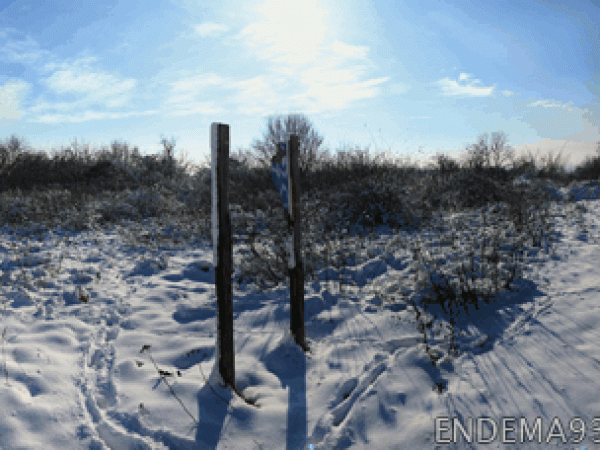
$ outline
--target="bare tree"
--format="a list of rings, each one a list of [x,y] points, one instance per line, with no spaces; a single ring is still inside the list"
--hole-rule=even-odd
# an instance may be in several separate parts
[[[22,151],[24,148],[24,141],[20,139],[15,135],[13,134],[4,144],[0,144],[0,168],[4,166],[12,163]]]
[[[501,167],[506,162],[511,161],[514,154],[514,149],[508,145],[508,141],[507,136],[504,132],[501,131],[492,133],[492,142],[489,151],[491,154],[493,167]]]
[[[467,148],[469,155],[467,162],[467,167],[474,168],[492,167],[499,168],[505,161],[509,161],[512,157],[515,151],[507,144],[507,136],[504,132],[501,131],[492,133],[491,142],[488,144],[488,134],[485,133],[480,136],[477,143],[472,145]]]
[[[314,166],[318,156],[319,148],[324,139],[316,133],[307,117],[301,114],[289,114],[286,116],[272,116],[268,118],[268,131],[264,135],[263,141],[255,141],[252,146],[257,155],[257,159],[261,165],[270,166],[271,157],[276,153],[276,144],[279,142],[287,142],[291,134],[297,134],[300,142],[299,161],[299,165],[302,170],[307,170]]]
[[[489,155],[487,151],[487,143],[488,137],[487,133],[480,136],[478,142],[474,144],[467,147],[468,155],[466,165],[469,168],[475,169],[479,169],[487,165],[489,166]]]

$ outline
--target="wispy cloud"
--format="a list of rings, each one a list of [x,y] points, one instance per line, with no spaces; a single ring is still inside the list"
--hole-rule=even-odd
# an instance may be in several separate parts
[[[170,112],[170,114],[175,116],[198,115],[196,114],[205,115],[209,115],[222,113],[224,110],[224,108],[214,105],[214,102],[188,102],[184,105],[179,105]]]
[[[344,109],[351,101],[375,97],[379,92],[377,85],[388,81],[390,77],[381,77],[383,78],[369,80],[361,82],[336,84],[320,83],[311,83],[304,93],[292,97],[292,99],[301,105],[305,105],[313,111],[323,109]]]
[[[224,25],[211,22],[206,22],[201,24],[200,24],[193,27],[196,34],[202,37],[212,36],[219,35],[227,31],[230,28]]]
[[[278,79],[283,76],[287,83],[278,83],[281,89],[286,89],[285,93],[279,92],[269,76],[268,94],[277,93],[279,99],[283,98],[310,113],[322,112],[326,110],[347,108],[352,101],[378,96],[380,91],[378,86],[390,80],[390,77],[382,76],[371,78],[365,76],[368,69],[377,69],[368,58],[369,46],[355,45],[344,42],[331,35],[328,23],[328,13],[317,0],[280,2],[272,0],[267,0],[258,9],[262,19],[245,27],[236,37],[261,59],[271,62],[270,74],[275,74]],[[398,84],[397,91],[405,92],[405,88]]]
[[[155,110],[147,110],[149,111],[137,112],[108,112],[86,111],[79,114],[74,114],[70,115],[64,114],[48,114],[37,117],[34,121],[41,123],[55,124],[62,123],[78,123],[95,120],[116,119],[120,119],[137,116],[155,115],[158,112]]]
[[[260,116],[264,117],[272,113],[272,109],[262,106],[252,106],[240,105],[238,111],[249,116]]]
[[[442,94],[445,96],[457,96],[480,97],[486,97],[492,95],[495,88],[495,86],[488,87],[478,86],[482,82],[477,79],[470,80],[471,76],[470,74],[460,73],[458,81],[452,79],[448,77],[442,79],[435,82],[442,90]]]
[[[0,52],[1,58],[10,61],[25,63],[31,63],[37,60],[44,55],[50,52],[41,49],[36,41],[28,35],[23,39],[10,37],[18,33],[15,29],[0,29],[0,43],[4,41],[4,43],[0,48]]]
[[[399,95],[407,93],[410,89],[410,86],[407,85],[402,83],[393,83],[388,85],[388,92],[391,94],[399,94]]]
[[[130,92],[136,87],[137,82],[133,79],[121,79],[105,72],[99,71],[94,71],[85,64],[76,63],[72,65],[68,64],[63,64],[61,69],[57,70],[49,77],[42,80],[51,90],[58,94],[72,94],[84,97],[89,102],[100,102],[109,107],[121,106],[126,103]]]
[[[508,54],[508,49],[505,44],[504,33],[497,27],[493,28],[464,16],[453,17],[441,11],[430,11],[425,15],[431,24],[431,28],[436,30],[441,34],[459,42],[472,52],[485,57],[506,57]]]
[[[507,97],[515,97],[517,94],[514,92],[509,90],[506,90],[502,91],[502,94]]]
[[[220,76],[210,73],[212,74],[204,74],[182,78],[172,83],[172,88],[173,92],[183,92],[187,94],[196,93],[207,86],[223,84],[225,80]]]
[[[85,106],[86,102],[82,101],[64,102],[49,102],[44,100],[41,96],[35,105],[28,110],[33,113],[37,113],[50,110],[55,111],[71,111],[77,108]]]
[[[367,57],[368,50],[368,46],[358,46],[346,44],[341,42],[336,39],[331,46],[331,50],[336,54],[346,58],[354,58],[363,59]]]
[[[270,85],[267,81],[266,77],[262,76],[258,76],[252,78],[231,83],[231,87],[238,90],[238,94],[241,100],[245,100],[251,103],[259,99],[264,103],[275,103],[277,100],[277,96]]]
[[[76,97],[71,101],[50,101],[41,96],[37,100],[36,104],[30,108],[30,112],[35,113],[43,111],[71,111],[88,108],[92,103],[107,108],[119,108],[129,104],[137,84],[137,80],[130,78],[121,78],[103,71],[95,70],[90,65],[97,60],[92,57],[85,57],[72,62],[54,63],[49,63],[44,66],[44,71],[52,74],[40,80],[48,89],[50,95]],[[100,112],[85,110],[87,111],[78,111],[74,114],[45,114],[32,120],[45,123],[76,122],[113,118],[130,117],[131,115],[146,114],[135,112]]]
[[[348,68],[333,67],[325,64],[307,69],[300,72],[300,79],[302,83],[309,86],[313,85],[322,84],[334,85],[351,84],[358,82],[364,70],[363,66],[355,66]]]
[[[224,112],[223,104],[234,104],[238,111],[244,114],[254,114],[273,109],[273,105],[281,103],[281,97],[276,90],[277,86],[281,85],[283,80],[263,75],[240,80],[216,75],[211,73],[183,77],[171,83],[171,87],[163,104],[167,107],[168,114],[180,116],[195,114],[209,115]],[[225,92],[220,95],[221,102],[203,101],[202,98],[214,96],[215,88]],[[262,106],[244,106],[260,104]]]
[[[277,110],[301,109],[304,113],[314,113],[347,108],[352,101],[374,97],[380,94],[380,86],[389,81],[391,77],[383,76],[368,77],[366,72],[377,68],[368,57],[370,47],[363,45],[353,45],[332,36],[328,20],[328,13],[319,0],[290,0],[285,3],[273,0],[266,0],[256,9],[260,16],[257,21],[242,26],[241,30],[232,36],[242,47],[245,54],[249,51],[259,59],[258,63],[265,65],[260,76],[236,77],[229,71],[203,73],[203,67],[197,67],[198,74],[191,76],[184,74],[181,78],[169,81],[169,87],[164,104],[169,114],[185,115],[198,113],[214,114],[216,105],[225,105],[228,110],[234,109],[245,115],[267,114]],[[197,38],[229,31],[227,26],[212,22],[206,22],[193,27]],[[397,82],[391,89],[390,93],[405,93],[409,87]],[[216,94],[220,97],[220,103],[210,104],[205,99]]]
[[[206,107],[207,103],[198,104],[194,107],[190,107],[191,104],[197,102],[198,97],[206,94],[206,88],[213,86],[221,86],[226,84],[226,79],[212,73],[190,76],[186,76],[170,83],[170,87],[165,104],[175,113],[179,115],[184,115],[196,113],[205,110],[209,113],[215,112],[214,107]]]
[[[546,108],[560,108],[567,109],[569,112],[574,110],[573,106],[573,102],[564,103],[556,100],[548,99],[542,99],[529,104],[528,106],[540,106]]]
[[[30,89],[30,84],[20,80],[12,81],[6,83],[0,87],[0,119],[9,120],[14,120],[19,119],[25,115],[25,112],[22,108],[22,102],[25,95]]]

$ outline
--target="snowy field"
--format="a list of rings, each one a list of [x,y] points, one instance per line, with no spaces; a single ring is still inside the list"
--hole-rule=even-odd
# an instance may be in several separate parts
[[[316,281],[306,282],[305,303],[306,332],[311,351],[305,355],[293,342],[289,332],[289,292],[282,287],[260,293],[245,286],[234,288],[236,385],[255,405],[250,405],[215,381],[216,308],[212,248],[205,243],[189,241],[181,249],[167,240],[170,231],[150,222],[112,227],[103,231],[37,233],[3,228],[0,244],[2,358],[0,362],[0,449],[359,449],[600,448],[600,400],[600,263],[599,240],[600,204],[597,188],[593,193],[575,193],[575,202],[552,203],[557,241],[551,249],[533,254],[521,279],[492,302],[455,319],[457,353],[449,352],[442,318],[430,321],[427,347],[410,303],[383,303],[375,291],[395,292],[399,281],[408,290],[417,266],[409,250],[414,233],[363,240],[364,250],[346,270],[355,283],[338,287],[336,269],[323,267]],[[452,443],[451,423],[443,418],[456,418],[474,438],[471,444],[461,435]],[[539,435],[533,430],[533,443],[519,433],[521,417],[532,430],[539,417]],[[482,437],[469,430],[469,418],[484,424]],[[516,432],[501,428],[503,418]],[[490,423],[499,425],[494,440]],[[484,227],[473,226],[470,233],[478,233]],[[430,354],[439,356],[433,364]]]

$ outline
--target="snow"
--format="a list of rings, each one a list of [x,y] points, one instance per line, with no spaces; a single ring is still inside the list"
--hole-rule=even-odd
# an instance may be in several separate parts
[[[599,384],[600,358],[600,253],[598,249],[600,206],[598,189],[586,185],[556,194],[577,202],[553,202],[558,242],[547,252],[532,253],[525,275],[493,301],[456,318],[458,355],[452,357],[434,331],[443,336],[444,320],[432,319],[429,352],[439,359],[433,365],[411,306],[398,296],[396,304],[382,301],[381,291],[416,290],[411,283],[415,269],[409,249],[417,236],[413,234],[363,239],[364,250],[343,273],[335,267],[324,267],[314,281],[306,281],[305,302],[306,330],[310,352],[303,353],[289,334],[289,291],[282,287],[263,292],[234,286],[235,367],[237,388],[256,405],[249,404],[220,384],[215,361],[216,321],[213,255],[211,245],[195,240],[178,247],[165,237],[166,230],[150,220],[82,232],[59,230],[44,232],[3,228],[0,240],[2,359],[0,363],[0,449],[349,449],[594,448],[594,417],[600,414]],[[526,420],[531,428],[539,417],[544,441],[562,424],[567,442],[555,436],[546,443],[518,443],[518,433],[509,433],[504,441],[499,436],[490,444],[474,442],[439,443],[450,436],[447,418],[458,418],[467,429],[471,420],[501,425],[503,419]],[[578,443],[576,430],[580,424],[579,417],[586,427],[583,440]],[[338,290],[340,276],[355,281]]]

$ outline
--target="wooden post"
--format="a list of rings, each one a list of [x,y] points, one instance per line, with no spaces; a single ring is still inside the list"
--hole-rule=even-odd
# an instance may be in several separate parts
[[[299,139],[297,135],[291,135],[288,145],[288,171],[289,169],[288,185],[290,213],[290,223],[292,236],[291,263],[289,268],[290,284],[290,328],[297,344],[301,346],[305,352],[308,350],[305,338],[304,315],[304,280],[303,265],[301,253],[301,229],[299,175],[298,157],[299,155]]]
[[[235,388],[233,325],[232,286],[231,282],[232,272],[232,249],[231,228],[228,199],[229,161],[229,125],[212,122],[211,127],[212,185],[212,223],[213,245],[213,262],[215,270],[215,280],[217,299],[217,345],[216,358],[223,383],[228,386]]]

